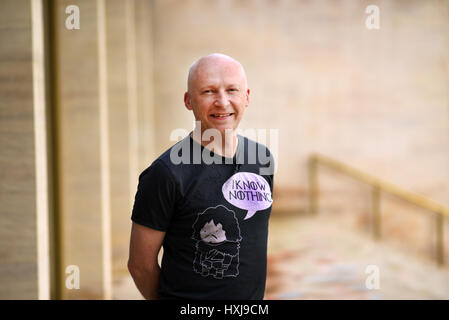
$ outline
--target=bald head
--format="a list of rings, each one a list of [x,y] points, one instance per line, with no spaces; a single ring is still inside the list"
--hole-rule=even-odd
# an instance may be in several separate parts
[[[232,58],[223,54],[212,54],[198,59],[190,68],[187,83],[188,89],[184,96],[184,103],[186,108],[194,113],[196,121],[201,121],[201,133],[208,129],[215,129],[222,133],[224,138],[228,129],[235,132],[245,112],[246,107],[249,105],[249,98],[250,90],[247,85],[246,75],[243,67],[239,62]]]
[[[206,76],[211,72],[215,72],[219,69],[226,70],[232,70],[240,75],[246,89],[247,87],[247,80],[245,71],[241,63],[229,56],[222,54],[218,53],[214,53],[203,57],[195,61],[192,65],[189,70],[187,85],[187,92],[191,93],[193,88],[195,88],[196,84],[201,77]]]

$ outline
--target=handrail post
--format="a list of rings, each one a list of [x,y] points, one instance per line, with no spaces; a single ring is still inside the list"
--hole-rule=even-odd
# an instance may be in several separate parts
[[[374,238],[375,240],[379,240],[381,236],[381,222],[380,201],[380,188],[377,186],[373,186],[372,191],[372,203],[373,225],[373,232]]]
[[[309,208],[310,212],[312,215],[316,215],[318,211],[318,190],[317,169],[317,159],[313,154],[309,159]]]
[[[422,208],[426,209],[436,214],[436,258],[439,266],[443,265],[445,260],[444,243],[444,218],[449,217],[449,207],[445,206],[425,197],[406,190],[384,181],[338,161],[318,153],[315,153],[310,156],[308,164],[309,184],[309,210],[312,215],[317,214],[318,210],[319,195],[318,176],[318,164],[326,166],[372,186],[372,202],[371,206],[372,212],[372,232],[375,240],[381,239],[381,193],[387,193],[396,196]]]
[[[437,261],[439,266],[442,266],[444,263],[444,247],[443,230],[444,224],[443,215],[440,213],[436,213],[436,220],[437,248]]]

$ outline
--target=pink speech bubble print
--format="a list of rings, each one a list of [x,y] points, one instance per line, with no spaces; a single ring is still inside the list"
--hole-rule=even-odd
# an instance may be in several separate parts
[[[233,205],[237,207],[248,211],[244,219],[245,220],[250,218],[257,212],[269,208],[272,203],[271,190],[269,184],[262,176],[248,172],[238,172],[228,179],[222,186],[222,192],[226,200]]]

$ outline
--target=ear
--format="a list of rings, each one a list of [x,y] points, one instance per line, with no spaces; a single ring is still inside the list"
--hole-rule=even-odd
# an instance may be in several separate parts
[[[190,97],[188,92],[185,92],[184,97],[184,102],[185,106],[188,110],[192,110],[191,102]]]
[[[250,90],[248,87],[246,94],[246,103],[245,107],[249,107],[248,106],[250,102],[250,96],[249,98],[250,94]]]

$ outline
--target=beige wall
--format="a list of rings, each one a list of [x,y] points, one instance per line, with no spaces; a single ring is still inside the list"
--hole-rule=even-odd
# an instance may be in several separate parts
[[[274,214],[283,210],[307,212],[308,200],[307,158],[315,150],[449,205],[449,138],[449,1],[298,1],[240,0],[220,1],[198,0],[70,0],[48,2],[55,10],[49,17],[55,27],[48,45],[54,55],[46,68],[51,99],[44,100],[41,94],[46,82],[41,79],[43,41],[32,34],[44,23],[31,5],[47,1],[5,0],[0,2],[0,101],[0,204],[0,298],[46,298],[49,294],[49,260],[52,275],[57,277],[62,298],[112,298],[115,284],[125,275],[129,244],[130,218],[139,173],[174,142],[168,139],[175,128],[192,129],[193,115],[182,105],[188,68],[195,59],[213,52],[223,52],[241,61],[246,69],[251,90],[251,102],[241,125],[242,129],[278,129],[279,145],[270,145],[278,161],[275,183]],[[324,169],[320,174],[322,207],[332,214],[360,212],[359,222],[366,225],[370,208],[370,189]],[[386,198],[381,209],[392,219],[385,221],[385,229],[427,250],[432,246],[433,220],[420,217],[414,220],[408,213],[413,211]],[[371,4],[380,6],[381,29],[371,31],[365,28],[366,6]],[[80,267],[80,290],[65,289],[65,268],[72,264]],[[80,8],[81,30],[67,30],[65,7],[75,4]],[[53,178],[47,191],[46,160],[51,164],[48,175]],[[54,234],[57,238],[51,239],[52,261],[49,257],[48,237]],[[411,230],[423,236],[407,239]],[[52,138],[48,150],[43,134]],[[46,114],[51,114],[51,126],[45,124]]]
[[[102,129],[100,125],[100,105],[101,101],[99,63],[105,57],[99,55],[99,9],[96,1],[59,1],[56,10],[56,50],[58,57],[55,68],[58,85],[57,100],[57,122],[59,173],[58,171],[60,205],[58,209],[61,223],[61,259],[62,273],[68,265],[77,265],[80,270],[80,290],[69,290],[63,287],[63,298],[87,297],[91,298],[102,297],[104,293],[104,277],[109,261],[103,261],[104,250],[109,250],[103,246],[103,225],[102,216],[105,204],[102,198],[102,175],[101,166],[107,165],[101,157]],[[65,28],[65,8],[72,3],[79,6],[82,24],[80,30],[69,30]]]
[[[79,290],[63,290],[63,296],[69,298],[113,298],[112,282],[126,274],[131,222],[130,216],[139,174],[150,161],[151,147],[151,79],[151,51],[151,35],[150,20],[142,14],[151,15],[151,3],[142,1],[80,1],[58,2],[56,17],[57,22],[56,51],[58,55],[56,79],[58,84],[57,119],[58,127],[59,189],[62,244],[61,263],[63,267],[73,264],[79,266],[82,279]],[[81,26],[79,30],[67,30],[64,26],[66,16],[63,11],[68,4],[78,4],[81,15]]]
[[[27,1],[2,1],[0,5],[0,82],[0,173],[0,261],[0,299],[46,299],[50,296],[49,267],[47,163],[46,153],[46,123],[43,42],[42,8],[39,3]]]
[[[106,2],[108,80],[109,131],[111,207],[112,258],[113,278],[118,279],[128,272],[127,267],[131,223],[130,216],[137,185],[138,174],[147,167],[151,160],[154,147],[152,142],[153,136],[153,131],[152,78],[152,64],[151,3],[143,0],[133,1],[114,0]]]
[[[106,11],[107,19],[107,40],[108,87],[109,120],[111,191],[111,212],[112,222],[111,226],[112,238],[112,251],[113,273],[124,270],[127,262],[123,260],[127,253],[126,242],[129,242],[130,221],[126,218],[129,211],[130,185],[130,157],[125,155],[129,154],[130,144],[129,99],[130,94],[128,84],[128,46],[123,44],[127,38],[128,28],[128,19],[122,19],[127,11],[127,4],[123,1],[107,1]]]
[[[196,58],[212,52],[222,52],[233,56],[242,62],[247,71],[252,99],[241,128],[279,128],[278,167],[275,180],[278,199],[274,206],[279,209],[304,209],[307,205],[307,156],[314,151],[319,151],[446,204],[449,197],[449,171],[446,165],[449,161],[448,69],[449,45],[449,3],[445,1],[208,1],[199,0],[175,1],[156,0],[154,29],[155,53],[155,103],[157,107],[157,126],[158,152],[162,151],[170,145],[169,134],[175,127],[192,128],[192,115],[183,106],[182,98],[187,70]],[[380,30],[368,30],[365,26],[365,7],[371,4],[380,6]]]
[[[1,265],[2,283],[0,287],[0,298],[7,298],[22,297],[33,299],[37,298],[37,262],[35,184],[33,121],[32,54],[31,21],[31,8],[28,1],[6,1],[2,5],[6,10],[0,10],[0,39],[11,38],[7,45],[2,45],[0,51],[0,60],[2,65],[0,69],[1,111],[1,135],[0,146],[1,150],[0,163],[2,175],[0,182],[1,211],[2,220],[0,236],[2,261]],[[8,76],[14,70],[15,77]]]

